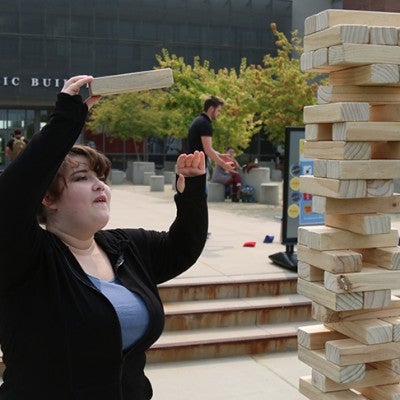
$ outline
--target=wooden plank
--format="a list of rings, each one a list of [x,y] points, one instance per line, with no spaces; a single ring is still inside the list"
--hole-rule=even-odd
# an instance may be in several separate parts
[[[392,324],[393,330],[393,342],[400,342],[400,317],[386,317],[384,318],[380,318],[384,321],[388,323]],[[389,357],[387,358],[391,358],[393,357]]]
[[[400,379],[399,375],[378,363],[366,364],[365,378],[359,381],[339,384],[328,378],[316,370],[312,370],[312,384],[317,388],[323,392],[330,392],[348,389],[358,389],[360,388],[378,385],[392,384],[399,383]]]
[[[297,271],[298,277],[299,277],[308,281],[313,282],[319,281],[323,281],[324,277],[324,271],[321,269],[303,261],[298,260],[297,263]]]
[[[349,250],[339,250],[323,251],[315,250],[303,245],[299,244],[297,246],[297,257],[299,261],[308,263],[326,271],[333,273],[354,272],[361,271],[362,265],[362,254]]]
[[[348,102],[344,103],[335,103],[309,106],[305,106],[303,112],[303,119],[305,124],[314,123],[332,123],[354,121],[368,121],[370,117],[369,112],[370,107],[368,103],[360,102]]]
[[[374,86],[368,86],[342,85],[338,86],[328,85],[323,85],[318,87],[317,94],[317,104],[326,104],[334,102],[367,102],[374,105],[396,103],[400,103],[400,91],[398,87]]]
[[[356,233],[368,235],[368,234],[389,233],[391,228],[391,219],[389,215],[376,213],[377,214],[326,214],[324,222],[326,226],[336,227],[334,228],[342,229]]]
[[[363,292],[363,308],[366,309],[372,309],[386,307],[390,304],[391,298],[391,292],[388,288],[384,290],[380,290],[368,291]]]
[[[381,63],[384,64],[398,64],[400,56],[400,46],[390,46],[366,44],[362,44],[344,43],[345,44],[330,47],[328,50],[328,61],[329,65],[334,66],[349,67],[367,64]]]
[[[314,195],[330,197],[331,198],[365,198],[367,195],[367,180],[341,180],[324,178],[320,178],[312,176],[306,176],[304,175],[299,178],[300,183],[299,188],[301,192]]]
[[[313,51],[322,48],[345,43],[354,43],[365,44],[369,42],[369,29],[367,25],[355,24],[340,24],[312,34],[304,36],[303,47],[305,52]]]
[[[387,360],[396,357],[400,357],[400,342],[391,342],[379,344],[365,344],[353,339],[346,338],[348,339],[338,339],[326,342],[325,351],[326,359],[338,365],[344,366],[345,365],[351,365],[359,363],[368,363]]]
[[[327,328],[335,330],[355,340],[368,345],[372,345],[392,342],[393,334],[393,325],[386,322],[376,318],[377,319],[373,319],[354,321],[344,321],[329,323],[327,324]]]
[[[400,26],[400,16],[398,13],[352,10],[328,9],[314,15],[315,20],[314,24],[316,31],[323,30],[338,24],[365,24],[371,26]],[[306,34],[313,33],[310,32]]]
[[[317,250],[344,250],[348,249],[350,244],[354,248],[364,248],[387,247],[391,247],[397,245],[398,241],[398,231],[394,229],[388,233],[368,235],[362,235],[347,231],[322,225],[316,225],[314,226],[300,226],[298,229],[298,243]]]
[[[400,141],[400,123],[396,122],[347,122],[343,123],[336,123],[332,125],[332,140],[349,141]]]
[[[371,143],[371,159],[395,159],[400,160],[400,142],[391,142],[385,141],[383,142],[375,142]]]
[[[358,142],[336,141],[306,141],[304,143],[304,157],[308,158],[312,158],[336,160],[358,160],[362,159],[367,160],[371,158],[371,144],[367,142]]]
[[[315,32],[316,32],[316,14],[315,14],[305,18],[304,25],[304,34],[307,35],[311,34]]]
[[[394,182],[392,179],[386,180],[380,180],[376,179],[374,180],[368,180],[367,183],[367,197],[383,197],[392,196],[394,193]]]
[[[313,69],[313,53],[315,52],[305,52],[307,53],[302,53],[300,57],[300,69],[302,72],[306,72],[314,70]],[[327,60],[326,58],[326,62],[327,64]],[[327,56],[327,51],[326,54]]]
[[[327,164],[328,160],[320,159],[314,159],[313,164],[313,173],[314,177],[319,178],[326,178],[327,176]]]
[[[364,303],[363,293],[351,293],[339,294],[326,290],[322,283],[316,282],[309,282],[299,278],[297,284],[297,292],[315,302],[323,305],[335,311],[354,310],[359,310],[363,309],[363,301]]]
[[[380,180],[396,179],[400,178],[400,160],[327,160],[326,167],[327,178],[344,180],[357,179]],[[314,174],[316,176],[315,171]]]
[[[344,213],[348,214],[357,213],[369,213],[381,211],[381,212],[396,213],[400,213],[400,195],[397,194],[392,196],[379,198],[375,197],[372,197],[360,199],[337,199],[329,197],[324,197],[315,195],[312,199],[312,208],[314,212],[325,214],[340,214]]]
[[[336,293],[361,292],[362,291],[371,291],[387,289],[400,289],[400,271],[389,270],[374,266],[364,266],[361,272],[357,272],[337,274],[333,274],[326,271],[324,275],[324,284],[325,288]]]
[[[399,41],[398,28],[393,26],[369,26],[369,43],[379,45],[386,45],[397,46]]]
[[[344,366],[339,366],[327,360],[323,350],[309,350],[301,346],[298,346],[298,359],[321,373],[338,383],[354,382],[363,379],[365,375],[365,364],[359,364]]]
[[[335,86],[340,85],[346,85],[369,86],[379,85],[379,86],[388,84],[391,85],[400,83],[400,73],[398,65],[390,64],[371,64],[362,66],[344,69],[343,70],[333,71],[329,74],[329,83]]]
[[[328,48],[322,48],[317,50],[309,52],[302,53],[300,59],[300,68],[302,72],[328,73],[342,69],[342,66],[338,65],[329,65],[328,60]]]
[[[314,302],[312,304],[312,318],[318,321],[323,323],[336,322],[347,320],[353,321],[367,319],[375,318],[394,317],[400,316],[400,299],[392,295],[389,304],[383,308],[379,309],[374,309],[370,310],[366,309],[353,311],[352,310],[346,311],[335,311],[328,308],[321,304]]]
[[[379,362],[379,365],[381,365],[386,368],[400,375],[400,358],[396,358],[398,359],[393,359]]]
[[[370,110],[370,121],[375,122],[400,122],[400,104],[386,104],[384,105],[371,105]]]
[[[400,270],[400,250],[398,246],[394,246],[385,248],[386,247],[363,249],[354,249],[354,251],[362,255],[362,258],[365,262],[377,265],[379,267],[391,270]]]
[[[311,383],[311,377],[301,377],[299,381],[299,392],[311,400],[367,400],[367,398],[362,395],[350,390],[342,390],[325,393],[320,390],[315,386]]]
[[[332,124],[326,124],[320,123],[322,124],[309,124],[305,125],[305,140],[308,141],[328,141],[332,140]]]
[[[325,342],[332,341],[346,338],[346,336],[334,330],[328,328],[322,324],[305,326],[298,328],[298,344],[310,350],[321,349],[325,349]]]
[[[173,80],[172,70],[169,68],[146,71],[100,77],[95,77],[89,86],[89,91],[90,95],[102,95],[100,96],[129,92],[133,92],[152,89],[158,89],[168,87],[174,83]]]
[[[359,391],[370,400],[400,400],[400,385],[396,384],[392,385],[382,385],[365,388],[360,388]]]

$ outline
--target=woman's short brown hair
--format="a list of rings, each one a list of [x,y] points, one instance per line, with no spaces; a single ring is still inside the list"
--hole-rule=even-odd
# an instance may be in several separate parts
[[[68,167],[75,166],[73,165],[77,162],[73,159],[77,156],[85,156],[88,160],[90,169],[94,171],[98,177],[102,177],[107,181],[109,177],[111,168],[111,162],[105,155],[94,149],[88,146],[80,145],[74,145],[66,156],[60,166],[55,176],[47,189],[47,194],[54,200],[59,200],[66,185],[66,180],[65,173]],[[39,223],[47,224],[47,213],[46,208],[42,203],[37,211],[37,216]]]

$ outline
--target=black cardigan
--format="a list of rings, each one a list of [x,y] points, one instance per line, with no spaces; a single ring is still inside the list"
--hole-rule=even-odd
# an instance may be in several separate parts
[[[0,208],[3,212],[0,223],[0,342],[6,367],[0,392],[0,399],[85,400],[146,400],[152,397],[151,385],[144,374],[145,352],[160,336],[164,322],[163,309],[156,285],[175,277],[193,265],[201,253],[207,237],[208,217],[205,190],[205,175],[186,179],[186,188],[182,194],[176,194],[177,215],[168,232],[147,231],[142,229],[125,229],[103,230],[95,234],[95,240],[106,253],[123,285],[141,296],[150,312],[150,325],[144,337],[123,353],[119,321],[113,306],[92,284],[69,249],[56,236],[40,227],[36,220],[36,212],[48,186],[69,149],[75,142],[84,124],[88,109],[80,97],[60,93],[54,111],[47,125],[34,136],[22,154],[0,176]]]

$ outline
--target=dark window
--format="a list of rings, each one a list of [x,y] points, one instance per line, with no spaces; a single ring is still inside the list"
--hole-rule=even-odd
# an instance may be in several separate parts
[[[0,32],[9,33],[18,33],[19,31],[18,14],[15,12],[1,12],[0,15]]]
[[[37,34],[43,34],[44,30],[43,15],[39,13],[21,13],[21,17],[20,15],[21,21],[20,32],[22,33]]]

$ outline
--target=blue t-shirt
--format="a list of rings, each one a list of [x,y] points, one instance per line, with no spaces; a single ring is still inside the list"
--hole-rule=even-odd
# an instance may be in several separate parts
[[[123,286],[117,277],[111,281],[105,281],[89,275],[88,276],[92,282],[103,295],[112,303],[118,316],[121,328],[122,341],[123,349],[126,349],[138,341],[145,333],[149,325],[149,314],[146,306],[141,297],[137,294],[132,292]]]

